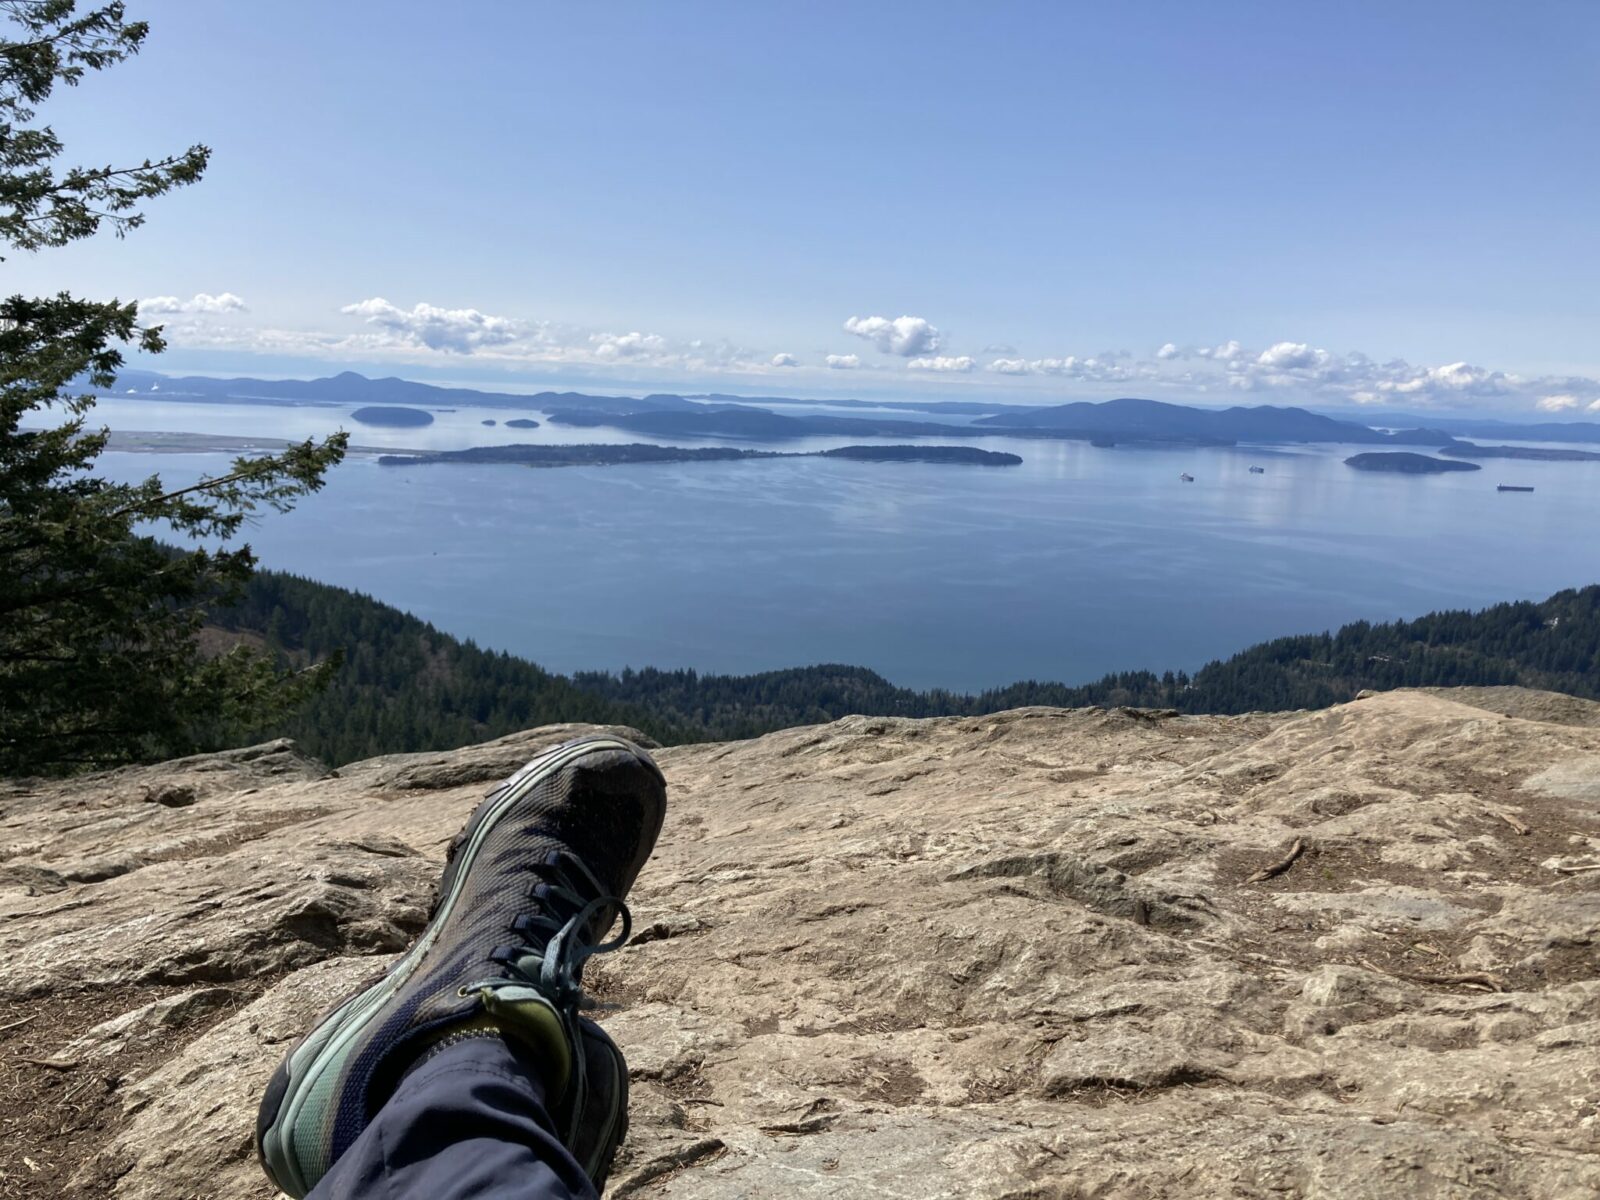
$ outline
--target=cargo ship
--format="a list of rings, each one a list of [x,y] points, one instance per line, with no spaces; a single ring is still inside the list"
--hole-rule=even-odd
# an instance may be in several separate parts
[[[1534,492],[1534,486],[1501,484],[1497,486],[1497,491],[1502,492]]]

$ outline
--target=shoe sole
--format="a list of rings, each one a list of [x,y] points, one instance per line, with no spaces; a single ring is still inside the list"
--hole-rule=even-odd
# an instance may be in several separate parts
[[[316,1024],[279,1065],[267,1087],[258,1116],[256,1141],[259,1159],[272,1182],[291,1197],[303,1197],[310,1189],[294,1152],[292,1131],[305,1103],[324,1071],[340,1063],[348,1046],[361,1035],[370,1019],[407,983],[449,919],[472,861],[496,822],[542,780],[592,752],[614,750],[629,753],[661,777],[660,769],[644,750],[618,737],[594,735],[558,745],[533,759],[486,798],[468,822],[465,839],[443,875],[439,903],[418,941],[375,983],[347,999]]]
[[[568,1147],[592,1181],[597,1195],[603,1193],[614,1155],[626,1135],[628,1123],[628,1071],[625,1059],[610,1037],[597,1025],[585,1017],[578,1020],[581,1043],[579,1049],[585,1056],[590,1092],[594,1092],[596,1079],[607,1078],[615,1103],[603,1127],[599,1129],[592,1144],[573,1144]]]

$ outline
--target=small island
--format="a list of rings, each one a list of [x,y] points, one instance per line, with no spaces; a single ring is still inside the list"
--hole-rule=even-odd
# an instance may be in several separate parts
[[[351,415],[352,419],[362,424],[373,426],[401,428],[423,427],[432,424],[434,419],[431,413],[420,409],[395,406],[367,406],[354,410]]]
[[[1366,452],[1344,459],[1345,464],[1357,470],[1409,474],[1433,474],[1481,470],[1480,466],[1476,463],[1447,460],[1410,452]]]
[[[542,445],[517,443],[508,445],[475,447],[460,450],[380,455],[379,465],[401,466],[449,463],[508,464],[542,468],[573,466],[604,466],[647,463],[669,463],[819,457],[876,462],[914,462],[988,466],[1016,466],[1023,461],[1020,456],[963,446],[855,445],[810,452],[784,452],[725,447],[678,447],[647,444],[598,444]]]
[[[480,424],[487,427],[492,427],[497,425],[497,421],[491,418],[482,420]]]
[[[506,427],[522,429],[531,429],[539,427],[539,422],[530,418],[516,418],[505,421]]]

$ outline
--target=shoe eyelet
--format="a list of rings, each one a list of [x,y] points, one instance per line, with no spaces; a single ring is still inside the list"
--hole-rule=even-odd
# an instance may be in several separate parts
[[[469,989],[464,985],[457,988],[457,996],[460,998],[467,998],[470,994]]]

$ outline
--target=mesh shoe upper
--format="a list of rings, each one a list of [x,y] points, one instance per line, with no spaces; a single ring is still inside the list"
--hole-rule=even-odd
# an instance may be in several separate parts
[[[665,813],[665,782],[648,754],[617,738],[599,737],[568,744],[540,756],[486,797],[453,843],[432,919],[417,944],[380,979],[319,1023],[285,1062],[263,1102],[260,1131],[263,1165],[285,1191],[310,1186],[352,1143],[419,1053],[453,1026],[489,1014],[512,1035],[548,1051],[550,1093],[570,1146],[587,1111],[584,1038],[577,1014],[582,965],[625,909],[623,900],[655,844]]]

